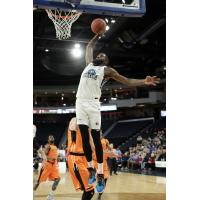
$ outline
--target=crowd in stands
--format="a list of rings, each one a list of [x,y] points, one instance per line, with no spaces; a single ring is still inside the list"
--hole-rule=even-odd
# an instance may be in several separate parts
[[[158,130],[153,132],[152,136],[147,138],[143,138],[139,135],[137,139],[137,144],[131,147],[130,146],[128,151],[122,152],[122,157],[117,159],[118,165],[122,171],[127,170],[137,170],[141,172],[150,172],[154,170],[155,168],[155,161],[166,161],[166,131],[167,130],[163,129],[162,130]]]

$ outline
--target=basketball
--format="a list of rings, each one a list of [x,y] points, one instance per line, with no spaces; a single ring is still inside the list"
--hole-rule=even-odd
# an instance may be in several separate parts
[[[106,23],[103,19],[99,18],[96,18],[98,19],[93,20],[91,24],[91,29],[93,33],[98,34],[103,34],[106,30]]]

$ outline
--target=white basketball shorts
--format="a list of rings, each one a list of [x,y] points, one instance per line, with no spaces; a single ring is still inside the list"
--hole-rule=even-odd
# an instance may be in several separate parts
[[[78,125],[83,124],[89,126],[89,128],[93,129],[100,130],[101,126],[101,117],[100,104],[99,100],[93,100],[77,99],[76,102],[76,113],[77,123]]]

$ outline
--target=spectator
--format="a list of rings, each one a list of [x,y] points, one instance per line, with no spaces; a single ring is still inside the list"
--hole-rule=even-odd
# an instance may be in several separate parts
[[[117,166],[121,166],[122,164],[122,153],[120,149],[119,148],[118,146],[115,153],[117,154],[116,160],[117,164]],[[117,167],[117,169],[118,169],[118,168]]]
[[[134,167],[136,163],[136,162],[138,159],[138,155],[136,151],[131,151],[130,153],[130,157],[128,161],[128,165],[127,165],[129,169],[134,169]]]
[[[155,147],[153,143],[153,141],[150,137],[148,140],[149,144],[148,143],[147,148],[151,151],[149,152],[155,151]]]
[[[165,147],[164,147],[161,152],[157,160],[160,161],[166,161],[166,151]]]
[[[66,149],[66,145],[64,144],[61,145],[61,150],[65,150]]]
[[[162,149],[163,149],[161,145],[156,151],[156,156],[155,160],[157,161],[162,153]]]
[[[136,165],[135,163],[136,169],[141,170],[141,166],[143,159],[143,155],[142,157],[143,153],[144,152],[139,152],[138,155],[138,159],[136,161]]]
[[[114,171],[114,174],[117,175],[117,169],[118,165],[117,167],[117,162],[115,157],[111,157],[113,158],[109,158],[108,163],[108,164],[110,168],[110,176],[112,176],[112,172]],[[116,153],[116,149],[113,148],[113,144],[110,144],[111,152],[112,150],[115,154]]]
[[[161,143],[161,142],[159,137],[156,137],[153,139],[153,143],[154,147],[158,147]]]
[[[148,142],[146,139],[143,139],[142,142],[142,144],[144,147],[147,146]]]
[[[143,137],[139,136],[137,138],[137,144],[142,144],[142,138]]]
[[[154,152],[153,151],[150,155],[150,156],[147,163],[146,164],[146,168],[147,168],[150,173],[152,171],[150,170],[155,170],[155,159],[156,157]]]
[[[136,169],[141,170],[145,173],[147,169],[149,173],[150,172],[155,170],[155,161],[166,161],[166,145],[165,147],[166,141],[166,134],[164,129],[162,130],[155,130],[151,136],[146,139],[142,138],[142,136],[137,136],[137,141],[134,147],[129,147],[129,151],[125,152],[122,156],[121,161],[122,166],[122,170],[127,169]]]
[[[122,170],[126,170],[129,168],[127,167],[129,156],[129,152],[125,152],[122,156]]]
[[[144,156],[143,160],[141,164],[141,171],[142,169],[145,173],[146,169],[146,164],[148,163],[149,157],[150,156],[149,153],[146,153],[142,156]]]

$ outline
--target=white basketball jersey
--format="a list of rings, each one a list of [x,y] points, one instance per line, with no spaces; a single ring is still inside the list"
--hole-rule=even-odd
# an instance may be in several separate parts
[[[94,66],[91,62],[84,70],[82,73],[79,84],[78,89],[76,96],[79,99],[88,99],[92,100],[96,99],[100,99],[101,95],[101,92],[102,82],[104,78],[104,70],[105,66]]]

